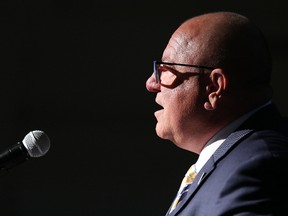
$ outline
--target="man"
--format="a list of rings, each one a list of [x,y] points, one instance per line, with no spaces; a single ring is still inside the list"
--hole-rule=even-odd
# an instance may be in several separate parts
[[[197,161],[190,169],[196,174],[195,179],[182,186],[166,215],[196,216],[253,215],[288,215],[288,199],[285,193],[288,191],[288,181],[285,177],[288,169],[288,126],[272,101],[272,89],[270,85],[270,77],[272,69],[270,53],[262,33],[248,18],[234,12],[212,12],[191,18],[180,25],[178,29],[172,35],[160,61],[154,61],[154,73],[147,79],[146,86],[148,91],[157,93],[156,102],[164,108],[154,112],[157,120],[156,132],[159,137],[170,140],[180,148],[199,154]]]

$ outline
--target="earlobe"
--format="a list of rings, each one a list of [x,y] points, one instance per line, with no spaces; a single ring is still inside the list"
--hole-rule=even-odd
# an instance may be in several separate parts
[[[209,103],[211,102],[205,102],[204,104],[204,108],[207,110],[213,110],[213,108],[211,104]]]

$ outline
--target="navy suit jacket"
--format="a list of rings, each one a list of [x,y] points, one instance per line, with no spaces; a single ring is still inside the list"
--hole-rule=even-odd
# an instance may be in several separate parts
[[[188,193],[180,204],[167,216],[224,216],[279,215],[283,216],[288,215],[288,180],[287,176],[288,166],[288,125],[285,119],[282,118],[275,105],[271,104],[257,112],[246,121],[224,141],[199,172],[190,187]]]

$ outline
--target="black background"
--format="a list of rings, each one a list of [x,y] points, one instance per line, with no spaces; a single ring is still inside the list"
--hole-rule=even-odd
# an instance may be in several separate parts
[[[0,7],[1,24],[0,49],[0,110],[1,148],[5,149],[19,141],[30,131],[38,129],[45,131],[51,139],[51,147],[48,153],[42,157],[30,160],[0,175],[0,215],[23,215],[38,216],[67,215],[96,216],[124,215],[135,216],[159,216],[164,215],[170,204],[187,169],[196,159],[195,155],[178,148],[168,141],[162,140],[156,136],[154,128],[156,121],[153,114],[157,107],[154,101],[155,95],[146,91],[145,82],[152,72],[152,60],[161,58],[162,53],[173,31],[185,20],[195,15],[208,11],[228,10],[239,12],[251,18],[264,31],[273,54],[274,68],[272,83],[275,90],[274,99],[283,115],[288,115],[287,90],[287,39],[288,33],[287,22],[288,16],[284,1],[214,1],[193,0],[127,1],[22,1],[2,1]]]

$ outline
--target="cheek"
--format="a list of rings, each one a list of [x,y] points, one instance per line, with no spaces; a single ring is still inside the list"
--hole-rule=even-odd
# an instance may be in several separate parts
[[[165,105],[165,111],[167,114],[169,118],[178,118],[178,120],[180,120],[179,118],[187,118],[191,113],[196,112],[201,105],[201,97],[199,89],[199,82],[197,82],[197,77],[192,77],[194,78],[173,89],[163,89],[161,92],[163,98],[162,98]]]
[[[167,105],[166,109],[168,118],[175,123],[177,122],[181,122],[188,118],[191,114],[195,112],[196,107],[200,105],[197,103],[199,100],[198,94],[194,89],[194,91],[190,89],[190,90],[181,89],[181,91],[177,91],[172,94],[168,97],[167,98]]]
[[[191,88],[183,86],[185,87],[180,91],[178,92],[177,96],[178,97],[174,99],[178,101],[174,103],[177,103],[180,107],[181,105],[181,109],[188,111],[188,110],[193,109],[193,108],[199,101],[199,93],[198,88]]]
[[[176,97],[173,102],[174,112],[177,112],[177,120],[175,121],[179,121],[183,125],[189,122],[189,121],[193,121],[198,118],[198,115],[200,115],[202,107],[202,97],[200,93],[198,88],[188,88],[188,87],[183,89],[183,91],[177,95],[177,99]]]

